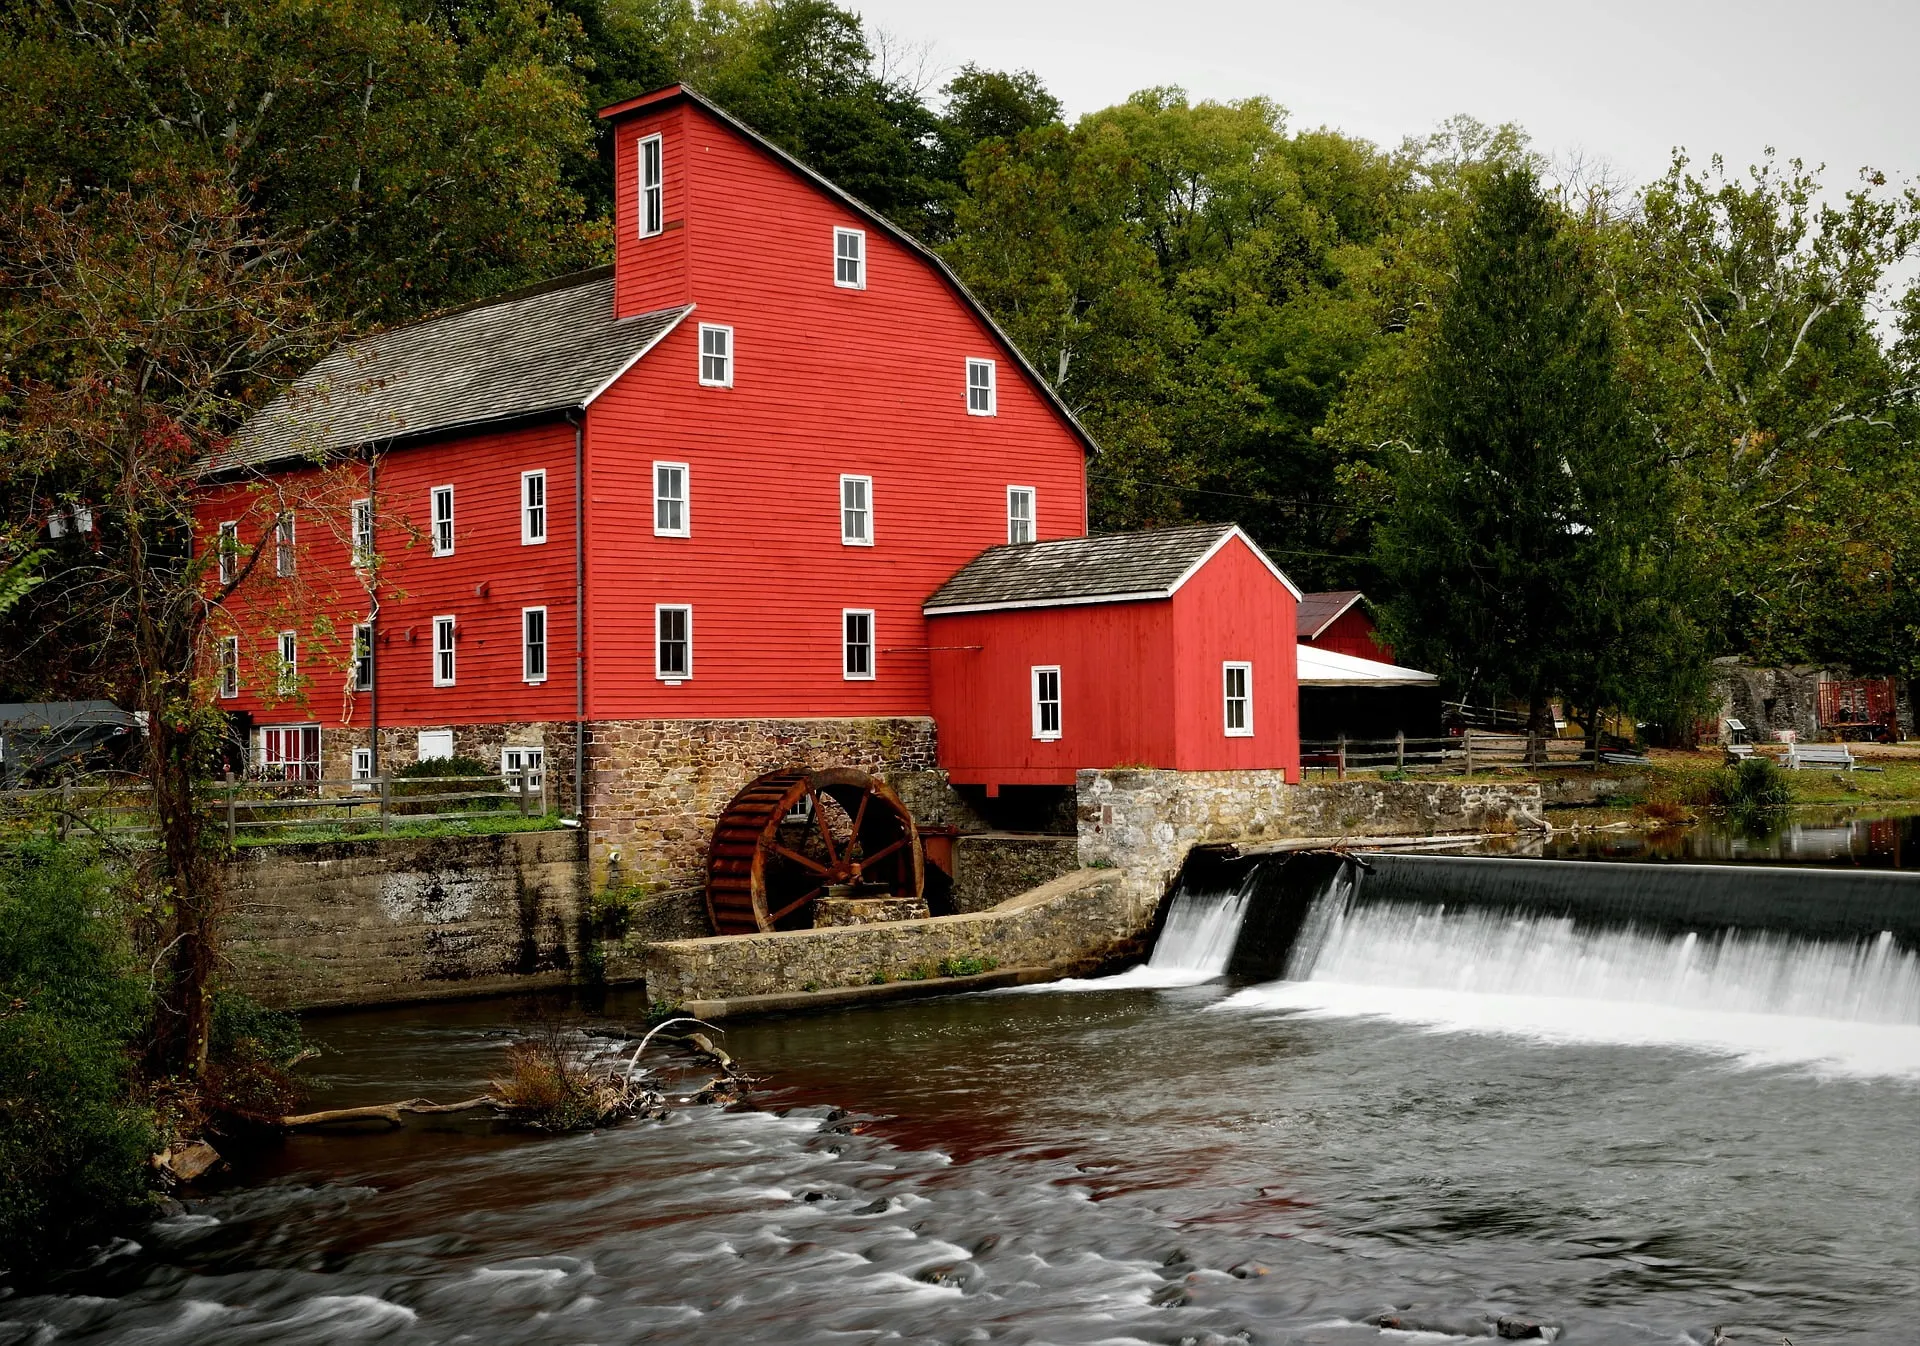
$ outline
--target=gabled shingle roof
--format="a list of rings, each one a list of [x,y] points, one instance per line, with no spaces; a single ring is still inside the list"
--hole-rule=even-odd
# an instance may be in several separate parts
[[[1323,633],[1330,624],[1364,597],[1362,591],[1354,590],[1309,592],[1302,595],[1297,611],[1297,637],[1303,640],[1315,639]]]
[[[585,405],[692,311],[689,305],[615,321],[612,268],[601,268],[527,291],[342,344],[261,410],[209,466],[216,472],[427,434],[481,426]]]
[[[1237,535],[1297,598],[1298,590],[1235,524],[1206,524],[1135,533],[1099,535],[990,548],[963,567],[923,605],[923,613],[933,615],[1015,608],[1055,606],[1168,598],[1224,544]]]

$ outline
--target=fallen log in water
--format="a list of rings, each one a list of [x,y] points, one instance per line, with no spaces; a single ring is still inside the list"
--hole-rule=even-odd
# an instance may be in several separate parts
[[[499,1100],[490,1094],[450,1104],[436,1104],[422,1097],[398,1102],[337,1109],[280,1117],[274,1124],[282,1130],[297,1130],[343,1123],[380,1120],[395,1128],[404,1124],[402,1114],[446,1114],[469,1111],[484,1107],[500,1107]]]

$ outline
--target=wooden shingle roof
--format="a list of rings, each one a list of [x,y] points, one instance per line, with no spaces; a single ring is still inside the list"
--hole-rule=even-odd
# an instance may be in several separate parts
[[[369,445],[485,426],[585,406],[692,311],[691,305],[615,320],[612,269],[607,267],[342,344],[263,408],[208,465],[213,472],[252,468]]]
[[[1299,591],[1235,524],[1206,524],[1134,533],[1097,535],[990,548],[957,572],[922,607],[928,616],[1007,609],[1166,599],[1222,547],[1237,535],[1297,598]]]

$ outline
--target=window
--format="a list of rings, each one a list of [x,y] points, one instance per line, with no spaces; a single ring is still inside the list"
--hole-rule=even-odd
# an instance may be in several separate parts
[[[872,610],[843,610],[843,677],[848,680],[872,680],[875,676],[873,628],[874,614]]]
[[[433,686],[454,686],[456,679],[456,659],[455,655],[456,619],[452,615],[434,616],[433,623]]]
[[[454,754],[454,737],[452,729],[419,730],[417,737],[417,760],[424,761],[451,758]]]
[[[233,584],[237,571],[237,562],[239,550],[238,523],[230,521],[219,523],[217,538],[217,552],[219,581],[223,586]]]
[[[371,690],[374,685],[374,664],[373,627],[371,622],[353,625],[353,654],[351,688],[355,691]]]
[[[454,525],[454,489],[452,484],[433,488],[431,495],[431,540],[432,554],[436,556],[451,555],[454,551],[455,544]]]
[[[1250,737],[1254,734],[1253,723],[1251,687],[1251,664],[1244,662],[1224,662],[1223,667],[1224,731],[1227,737]]]
[[[266,727],[261,732],[260,764],[263,777],[293,781],[318,781],[320,777],[320,727],[316,724]]]
[[[544,544],[547,540],[547,517],[546,474],[543,469],[521,473],[522,515],[522,545]]]
[[[357,792],[370,792],[372,787],[374,760],[373,749],[369,747],[357,747],[352,749],[351,756],[350,778],[353,783],[351,788]]]
[[[544,747],[537,746],[504,746],[501,753],[501,773],[508,793],[517,794],[521,791],[521,772],[525,770],[525,792],[529,795],[539,795],[543,789]]]
[[[1031,543],[1035,540],[1036,493],[1034,487],[1008,486],[1007,491],[1007,540],[1009,544]]]
[[[298,637],[295,631],[288,630],[278,633],[278,671],[276,683],[280,695],[290,695],[298,689]]]
[[[996,414],[995,362],[991,360],[968,359],[966,363],[967,387],[967,408],[970,415],[992,416]]]
[[[689,466],[683,463],[654,462],[654,533],[659,536],[690,536],[689,491]]]
[[[1061,704],[1060,671],[1057,666],[1039,666],[1031,668],[1033,737],[1038,740],[1055,740],[1061,738]]]
[[[351,564],[361,569],[371,565],[374,547],[372,502],[369,497],[352,501],[351,512]]]
[[[221,638],[219,644],[219,696],[223,698],[238,697],[240,689],[239,662],[239,636],[229,635]]]
[[[529,683],[541,683],[547,679],[547,608],[543,606],[522,609],[523,633],[523,680]]]
[[[639,141],[639,236],[650,237],[661,233],[664,227],[664,195],[663,144],[661,135],[652,135]]]
[[[276,524],[276,576],[289,577],[295,574],[296,561],[295,548],[295,525],[293,515],[289,513],[279,517]]]
[[[691,630],[692,610],[689,606],[660,605],[656,607],[656,676],[672,685],[691,676]]]
[[[835,272],[835,285],[842,288],[865,289],[864,253],[864,231],[837,227],[834,231]]]
[[[872,507],[872,477],[842,475],[840,480],[842,539],[844,545],[873,546]]]
[[[699,381],[704,386],[731,387],[733,382],[733,329],[728,326],[702,324],[699,329],[701,355]]]

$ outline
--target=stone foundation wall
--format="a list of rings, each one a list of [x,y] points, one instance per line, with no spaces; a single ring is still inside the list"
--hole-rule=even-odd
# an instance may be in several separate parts
[[[956,912],[981,912],[1079,868],[1077,837],[988,833],[960,836],[956,841],[952,901]]]
[[[700,887],[713,824],[736,793],[753,778],[774,768],[848,766],[878,773],[931,772],[935,761],[935,729],[930,717],[762,720],[643,720],[593,723],[588,736],[590,863],[596,888],[611,882],[657,891]]]
[[[1133,901],[1150,914],[1192,847],[1204,844],[1257,843],[1306,838],[1346,838],[1544,830],[1542,789],[1536,784],[1359,781],[1289,786],[1279,771],[1178,772],[1169,770],[1080,771],[1078,781],[1080,803],[1078,852],[1081,865],[1120,869]]]
[[[435,999],[564,985],[578,963],[583,839],[575,830],[476,837],[365,840],[246,847],[227,868],[229,915],[223,949],[237,988],[273,1006],[306,1008]]]
[[[1029,967],[1080,969],[1137,940],[1145,931],[1117,874],[1086,869],[1065,876],[988,911],[882,924],[653,943],[640,953],[649,998],[670,1003],[868,985],[879,979],[902,980],[916,970],[935,973],[944,959],[992,960],[1000,968]]]

